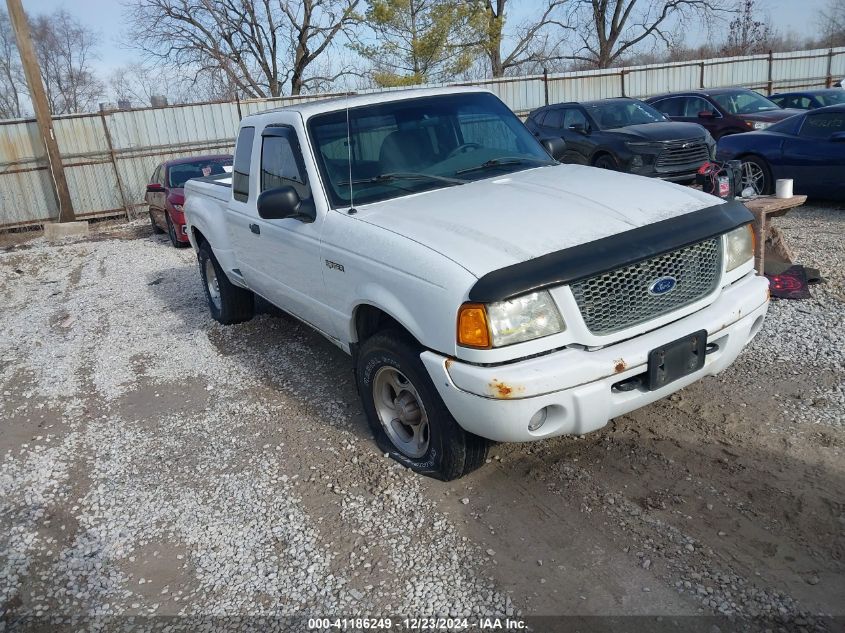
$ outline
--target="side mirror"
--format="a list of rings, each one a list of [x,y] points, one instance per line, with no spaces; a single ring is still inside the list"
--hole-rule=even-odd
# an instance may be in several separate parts
[[[586,134],[587,130],[586,126],[582,123],[575,123],[571,125],[570,124],[569,129],[577,133]]]
[[[543,139],[540,141],[544,148],[551,157],[558,161],[562,159],[566,151],[566,142],[561,138],[553,137]]]
[[[294,218],[306,222],[313,222],[317,216],[313,206],[302,200],[295,189],[290,185],[262,191],[257,200],[257,208],[259,216],[264,219],[281,219]]]
[[[146,193],[164,193],[165,191],[164,187],[160,184],[156,183],[151,183],[146,186]]]
[[[845,143],[845,132],[835,132],[830,136],[829,141],[834,142]]]
[[[715,117],[715,113],[711,111],[701,111],[697,114],[698,118],[707,119],[714,119]]]

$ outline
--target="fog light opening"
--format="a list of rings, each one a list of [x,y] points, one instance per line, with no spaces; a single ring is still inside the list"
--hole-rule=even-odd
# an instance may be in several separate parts
[[[544,407],[535,413],[530,420],[528,426],[528,430],[533,432],[541,428],[546,421],[548,416],[548,411],[549,407]]]
[[[755,321],[751,329],[749,334],[748,341],[752,339],[759,333],[762,328],[764,320],[764,316],[760,314]]]

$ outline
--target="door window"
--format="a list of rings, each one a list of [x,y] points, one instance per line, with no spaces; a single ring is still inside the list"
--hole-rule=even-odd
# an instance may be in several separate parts
[[[716,114],[716,109],[710,102],[700,97],[685,97],[683,100],[683,112],[682,116],[686,118],[697,118],[700,112],[708,112]]]
[[[588,125],[586,117],[581,110],[574,108],[571,108],[564,110],[564,126],[566,129],[570,129],[575,125],[581,125],[586,129]]]
[[[241,202],[246,202],[249,197],[249,185],[250,163],[255,131],[255,127],[243,127],[240,132],[237,140],[234,161],[232,186],[234,199]]]
[[[673,98],[669,98],[658,101],[652,104],[652,106],[665,115],[672,117],[679,117],[684,116],[683,112],[684,98],[674,97]]]
[[[285,126],[268,126],[262,135],[261,170],[261,180],[260,187],[261,191],[287,186],[292,186],[303,200],[311,196],[308,190],[308,182],[297,137],[294,130]]]
[[[845,131],[845,113],[837,112],[827,112],[829,113],[809,114],[801,128],[799,135],[803,137],[817,139],[828,139],[832,134]]]
[[[563,126],[563,121],[564,117],[563,113],[560,109],[556,109],[548,112],[544,121],[544,126],[556,129],[561,129]]]

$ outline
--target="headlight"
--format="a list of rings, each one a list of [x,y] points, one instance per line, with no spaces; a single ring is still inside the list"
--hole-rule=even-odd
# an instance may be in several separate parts
[[[749,123],[754,130],[762,130],[767,128],[772,124],[770,123],[759,121],[754,121],[756,122],[751,122]]]
[[[725,235],[726,267],[725,265],[726,272],[730,272],[746,262],[754,256],[754,240],[752,228],[750,224],[748,224],[733,230]]]
[[[632,171],[639,171],[643,166],[643,158],[639,155],[634,155],[630,162],[630,167]]]
[[[564,322],[548,291],[539,291],[509,300],[485,305],[468,303],[461,306],[458,317],[458,344],[468,347],[482,348],[501,347],[531,340],[562,332],[565,328]]]

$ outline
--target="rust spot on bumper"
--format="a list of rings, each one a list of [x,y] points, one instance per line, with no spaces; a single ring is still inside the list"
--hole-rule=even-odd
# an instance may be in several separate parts
[[[446,358],[446,359],[444,363],[446,370],[448,371],[451,366],[454,362],[454,358]]]
[[[496,399],[508,399],[514,397],[514,395],[525,390],[525,387],[521,386],[516,386],[505,383],[494,378],[488,385],[491,393]]]
[[[626,361],[621,358],[614,362],[614,373],[621,373],[625,371],[628,367]]]

